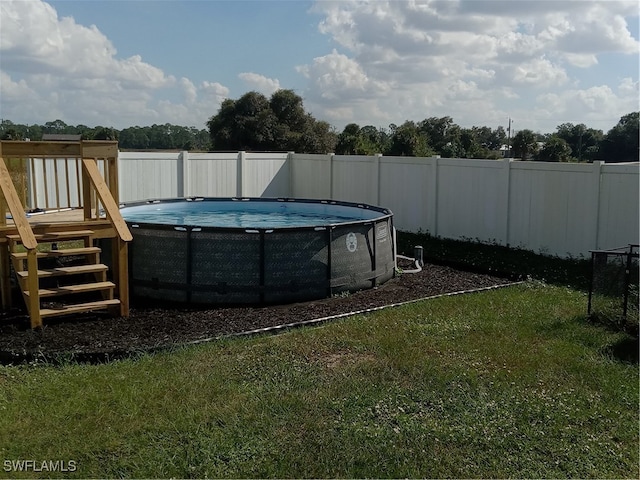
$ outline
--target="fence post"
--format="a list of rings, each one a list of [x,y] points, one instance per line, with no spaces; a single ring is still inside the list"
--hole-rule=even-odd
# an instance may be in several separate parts
[[[287,159],[289,179],[288,190],[287,196],[291,198],[295,197],[294,186],[294,160],[293,162],[295,152],[289,151],[287,154]]]
[[[506,158],[502,160],[502,179],[503,199],[501,216],[504,220],[503,233],[503,240],[505,247],[510,245],[509,231],[510,229],[510,197],[511,193],[510,182],[510,175],[513,159],[511,158]]]
[[[191,196],[191,189],[189,155],[189,151],[181,151],[178,158],[177,192],[179,197],[187,197]]]
[[[236,196],[239,198],[243,197],[244,187],[244,167],[246,155],[246,151],[239,151],[237,158],[237,181]]]
[[[593,161],[592,178],[591,176],[592,188],[592,205],[591,210],[593,213],[594,224],[593,245],[593,249],[595,250],[599,248],[599,227],[600,217],[599,213],[600,209],[600,202],[601,168],[604,162],[599,160],[600,161]]]
[[[185,173],[183,152],[180,152],[177,157],[176,170],[176,193],[178,197],[185,197],[184,185],[185,185],[184,175]]]
[[[380,205],[380,192],[381,188],[380,171],[380,164],[382,155],[383,154],[379,153],[375,155],[374,160],[373,166],[374,170],[373,175],[373,184],[375,189],[374,194],[374,200],[373,204],[377,206]]]
[[[432,214],[428,216],[432,219],[428,228],[428,232],[433,236],[437,238],[438,234],[438,167],[439,157],[432,157],[428,159],[431,167],[432,175],[428,179],[427,187],[428,197],[428,208]]]
[[[329,199],[333,200],[334,198],[334,181],[333,177],[334,165],[334,158],[335,154],[330,152],[329,157]]]

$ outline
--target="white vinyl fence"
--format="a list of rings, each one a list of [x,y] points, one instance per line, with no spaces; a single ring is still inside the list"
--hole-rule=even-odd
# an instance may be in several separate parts
[[[194,153],[186,152],[119,152],[119,181],[121,202],[177,197],[201,196],[206,197],[276,197],[287,196],[290,190],[289,161],[290,153],[248,153],[244,152],[224,153]]]
[[[588,164],[532,162],[505,160],[451,159],[402,157],[319,155],[284,153],[153,153],[121,152],[119,157],[120,201],[126,201],[182,196],[243,197],[287,197],[329,199],[376,204],[394,211],[394,224],[398,230],[427,232],[444,238],[467,239],[512,246],[561,257],[587,255],[591,249],[616,247],[639,242],[640,163],[606,164],[599,162]]]

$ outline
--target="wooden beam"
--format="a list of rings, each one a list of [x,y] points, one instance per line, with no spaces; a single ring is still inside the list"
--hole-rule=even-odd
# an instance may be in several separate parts
[[[81,166],[82,196],[82,205],[84,213],[84,220],[87,221],[92,219],[92,187],[91,182],[89,176],[85,174],[85,170],[83,165]]]
[[[106,167],[108,174],[108,185],[111,192],[112,196],[117,204],[119,204],[119,190],[117,162],[117,157],[116,157],[106,159]]]
[[[6,215],[7,207],[6,203],[4,199],[4,195],[0,191],[0,226],[3,226],[7,224],[6,220]],[[2,156],[2,145],[0,141],[0,159]]]
[[[117,158],[118,154],[118,141],[95,140],[90,141],[82,141],[82,158]]]
[[[120,213],[119,206],[113,198],[105,181],[102,177],[98,169],[95,159],[84,158],[82,159],[84,171],[91,181],[104,207],[108,217],[113,225],[121,240],[127,242],[133,239],[126,223]]]
[[[128,244],[116,237],[113,242],[116,246],[118,260],[115,274],[117,274],[117,284],[118,296],[120,300],[120,315],[124,317],[129,317],[129,290],[128,277],[129,279],[128,270]]]
[[[4,195],[0,195],[0,226],[4,226],[7,225],[7,220],[6,216],[7,208],[6,202],[4,198]]]
[[[40,312],[39,286],[37,256],[37,251],[33,249],[28,251],[27,260],[27,270],[28,268],[27,287],[28,294],[27,304],[29,312],[31,324],[31,328],[42,327],[42,320]]]
[[[106,219],[82,221],[81,212],[79,221],[68,220],[70,221],[51,223],[47,222],[39,223],[32,223],[31,226],[34,235],[68,231],[73,229],[84,228],[89,229],[94,231],[93,238],[112,238],[117,235],[116,231],[110,221]],[[8,225],[5,227],[0,227],[0,245],[7,244],[6,235],[11,235],[18,234],[17,228],[13,225]],[[38,216],[38,218],[46,217],[45,215]]]
[[[3,310],[12,307],[11,286],[10,278],[11,274],[10,265],[10,259],[8,245],[2,244],[0,247],[0,289]]]
[[[12,157],[30,157],[32,156],[50,158],[59,157],[78,157],[82,156],[82,150],[80,142],[70,142],[24,141],[2,141],[2,154],[5,158]]]
[[[24,208],[21,203],[18,196],[3,158],[0,156],[0,190],[11,213],[14,222],[25,248],[29,250],[36,248],[37,242],[25,214]]]

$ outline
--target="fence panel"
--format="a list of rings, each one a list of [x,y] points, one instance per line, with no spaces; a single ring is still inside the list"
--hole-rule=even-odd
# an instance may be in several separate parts
[[[291,185],[290,196],[298,198],[325,199],[331,198],[331,170],[332,154],[293,154],[290,159],[291,165]]]
[[[178,170],[180,152],[120,152],[118,170],[119,174],[120,202],[126,202],[158,198],[167,198],[180,196],[179,187],[182,173]]]
[[[628,244],[640,244],[640,238],[640,164],[604,164],[601,169],[601,181],[599,201],[597,242],[596,249],[607,249],[619,247]]]
[[[502,174],[505,162],[490,160],[458,159],[439,159],[437,170],[437,234],[446,238],[478,240],[484,242],[506,243],[506,232],[505,228],[507,195],[505,190],[507,185]]]
[[[185,196],[222,197],[233,197],[238,195],[238,153],[188,153],[185,157],[185,167],[186,171],[185,176],[186,182],[184,188]]]
[[[288,197],[290,189],[289,154],[285,153],[246,153],[243,168],[243,176],[242,195],[246,197]]]
[[[383,157],[380,161],[380,172],[379,205],[392,210],[394,214],[394,225],[398,230],[413,231],[423,231],[435,234],[436,212],[436,196],[435,181],[437,158],[387,157]]]
[[[332,190],[332,199],[343,201],[369,203],[376,203],[377,181],[377,175],[375,171],[376,162],[375,161],[376,157],[352,155],[335,155],[333,159],[332,178],[333,187]]]
[[[571,256],[587,255],[590,249],[595,248],[599,173],[599,164],[554,164],[539,162],[512,162],[509,213],[509,241],[511,245],[550,255]]]

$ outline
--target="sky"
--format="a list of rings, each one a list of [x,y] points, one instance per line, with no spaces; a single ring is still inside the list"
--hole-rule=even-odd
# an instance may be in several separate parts
[[[291,89],[303,98],[306,111],[340,131],[349,123],[387,128],[391,125],[449,115],[459,126],[507,126],[510,117],[514,131],[525,129],[552,134],[561,123],[582,124],[608,132],[624,114],[639,110],[639,1],[535,0],[441,0],[339,1],[267,0],[252,1],[190,0],[0,0],[0,118],[16,123],[41,124],[59,119],[70,125],[106,126],[118,129],[167,123],[204,129],[225,98],[237,99],[251,90],[269,96],[278,89]]]

